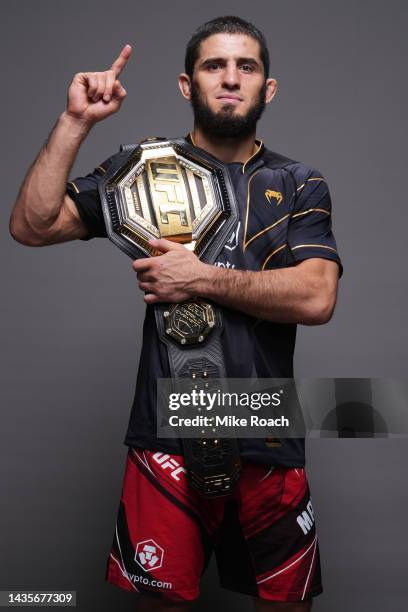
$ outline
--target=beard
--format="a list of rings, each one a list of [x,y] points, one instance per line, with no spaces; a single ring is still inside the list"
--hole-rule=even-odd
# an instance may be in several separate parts
[[[254,104],[250,107],[245,115],[236,114],[234,106],[227,103],[219,112],[213,112],[203,99],[198,85],[192,80],[191,87],[191,103],[193,110],[195,123],[200,126],[203,131],[214,136],[226,138],[241,138],[246,137],[255,132],[257,123],[263,113],[265,105],[266,81],[263,85]]]

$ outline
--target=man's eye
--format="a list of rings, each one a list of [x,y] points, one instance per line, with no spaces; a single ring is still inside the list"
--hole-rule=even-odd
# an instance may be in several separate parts
[[[253,66],[249,64],[243,64],[242,66],[241,64],[241,69],[245,72],[252,72],[253,70]]]
[[[207,69],[212,70],[214,70],[218,68],[219,66],[220,65],[216,63],[212,63],[207,65]]]

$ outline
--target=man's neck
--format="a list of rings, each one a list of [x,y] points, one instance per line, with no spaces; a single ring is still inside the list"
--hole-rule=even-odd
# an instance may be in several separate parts
[[[257,148],[255,141],[255,131],[250,135],[243,138],[235,138],[215,137],[204,132],[199,126],[195,125],[194,128],[190,134],[195,145],[206,151],[224,163],[239,162],[244,163],[256,152]]]

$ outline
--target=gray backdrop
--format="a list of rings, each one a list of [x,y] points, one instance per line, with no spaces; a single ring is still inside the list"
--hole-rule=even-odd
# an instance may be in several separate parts
[[[125,42],[134,44],[134,54],[121,78],[129,94],[119,114],[96,126],[81,149],[72,176],[88,172],[125,142],[136,142],[146,135],[183,135],[191,126],[191,112],[177,90],[176,78],[182,67],[185,44],[194,26],[217,15],[236,13],[262,27],[271,47],[271,75],[279,80],[279,92],[260,123],[258,133],[270,148],[318,168],[328,179],[333,199],[335,233],[345,269],[335,316],[327,326],[299,328],[296,362],[297,376],[404,377],[408,358],[406,316],[406,193],[405,144],[407,5],[403,1],[328,2],[324,0],[251,2],[218,0],[138,3],[129,1],[2,1],[1,5],[2,125],[2,345],[0,504],[0,589],[77,589],[79,610],[134,610],[133,596],[103,582],[121,488],[126,449],[122,443],[128,420],[139,354],[144,306],[129,259],[105,239],[34,249],[18,245],[7,233],[8,216],[24,174],[64,106],[67,87],[76,71],[106,70]],[[308,440],[308,468],[319,530],[325,593],[315,600],[315,611],[405,611],[408,592],[406,574],[407,440],[313,439]],[[202,600],[196,610],[251,609],[249,598],[220,590],[213,564],[203,581]]]

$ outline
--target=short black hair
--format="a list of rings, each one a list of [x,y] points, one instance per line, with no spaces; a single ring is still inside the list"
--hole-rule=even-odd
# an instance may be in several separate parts
[[[264,68],[265,80],[269,74],[269,53],[265,37],[259,29],[247,21],[236,16],[225,16],[219,17],[205,23],[197,28],[193,33],[186,47],[185,62],[185,71],[192,80],[195,64],[198,58],[200,46],[201,42],[212,35],[220,33],[241,34],[245,34],[258,41],[260,48],[260,55]]]

